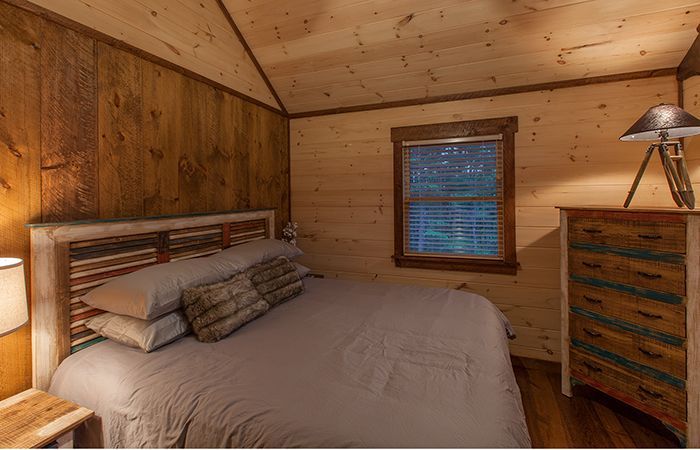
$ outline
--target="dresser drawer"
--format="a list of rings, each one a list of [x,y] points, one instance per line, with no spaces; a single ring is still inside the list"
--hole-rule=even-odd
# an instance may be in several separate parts
[[[686,225],[682,223],[648,222],[640,222],[624,220],[597,218],[569,218],[569,242],[583,242],[653,250],[684,254],[686,250]]]
[[[576,376],[577,372],[603,385],[616,390],[653,409],[683,421],[686,421],[686,395],[685,391],[646,376],[633,373],[624,368],[584,352],[580,352],[572,349],[570,356],[572,375]]]
[[[570,336],[580,341],[593,345],[631,360],[682,379],[686,379],[686,349],[668,344],[628,331],[617,329],[571,312],[570,317]]]
[[[681,295],[685,295],[685,265],[647,260],[569,248],[569,270],[570,274],[601,279]]]
[[[684,305],[676,305],[648,299],[627,294],[610,289],[601,288],[571,281],[569,285],[569,304],[603,315],[620,319],[632,323],[638,324],[647,328],[682,337],[686,337],[686,314]]]

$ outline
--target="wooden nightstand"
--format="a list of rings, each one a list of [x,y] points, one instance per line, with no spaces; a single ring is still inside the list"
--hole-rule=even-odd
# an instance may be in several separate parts
[[[40,448],[52,443],[57,439],[73,430],[94,415],[93,411],[36,389],[30,389],[0,402],[0,448]]]

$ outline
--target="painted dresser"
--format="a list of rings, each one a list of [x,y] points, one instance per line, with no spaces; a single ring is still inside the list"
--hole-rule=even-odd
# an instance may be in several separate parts
[[[561,207],[562,366],[562,393],[571,397],[573,384],[586,384],[659,419],[678,436],[682,444],[692,447],[700,447],[700,367],[698,318],[700,305],[700,212],[683,210]]]

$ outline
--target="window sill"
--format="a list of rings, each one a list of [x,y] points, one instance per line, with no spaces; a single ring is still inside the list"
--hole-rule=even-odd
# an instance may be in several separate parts
[[[443,258],[412,256],[394,256],[395,267],[415,268],[435,270],[458,271],[512,275],[516,275],[518,266],[516,262],[475,259],[453,258]]]

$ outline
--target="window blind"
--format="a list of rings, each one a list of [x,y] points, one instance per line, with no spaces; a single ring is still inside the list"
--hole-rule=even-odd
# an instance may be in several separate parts
[[[449,140],[418,143],[403,142],[403,192],[404,254],[408,255],[503,259],[503,143],[499,136],[489,136],[475,140],[471,138],[462,143]]]

